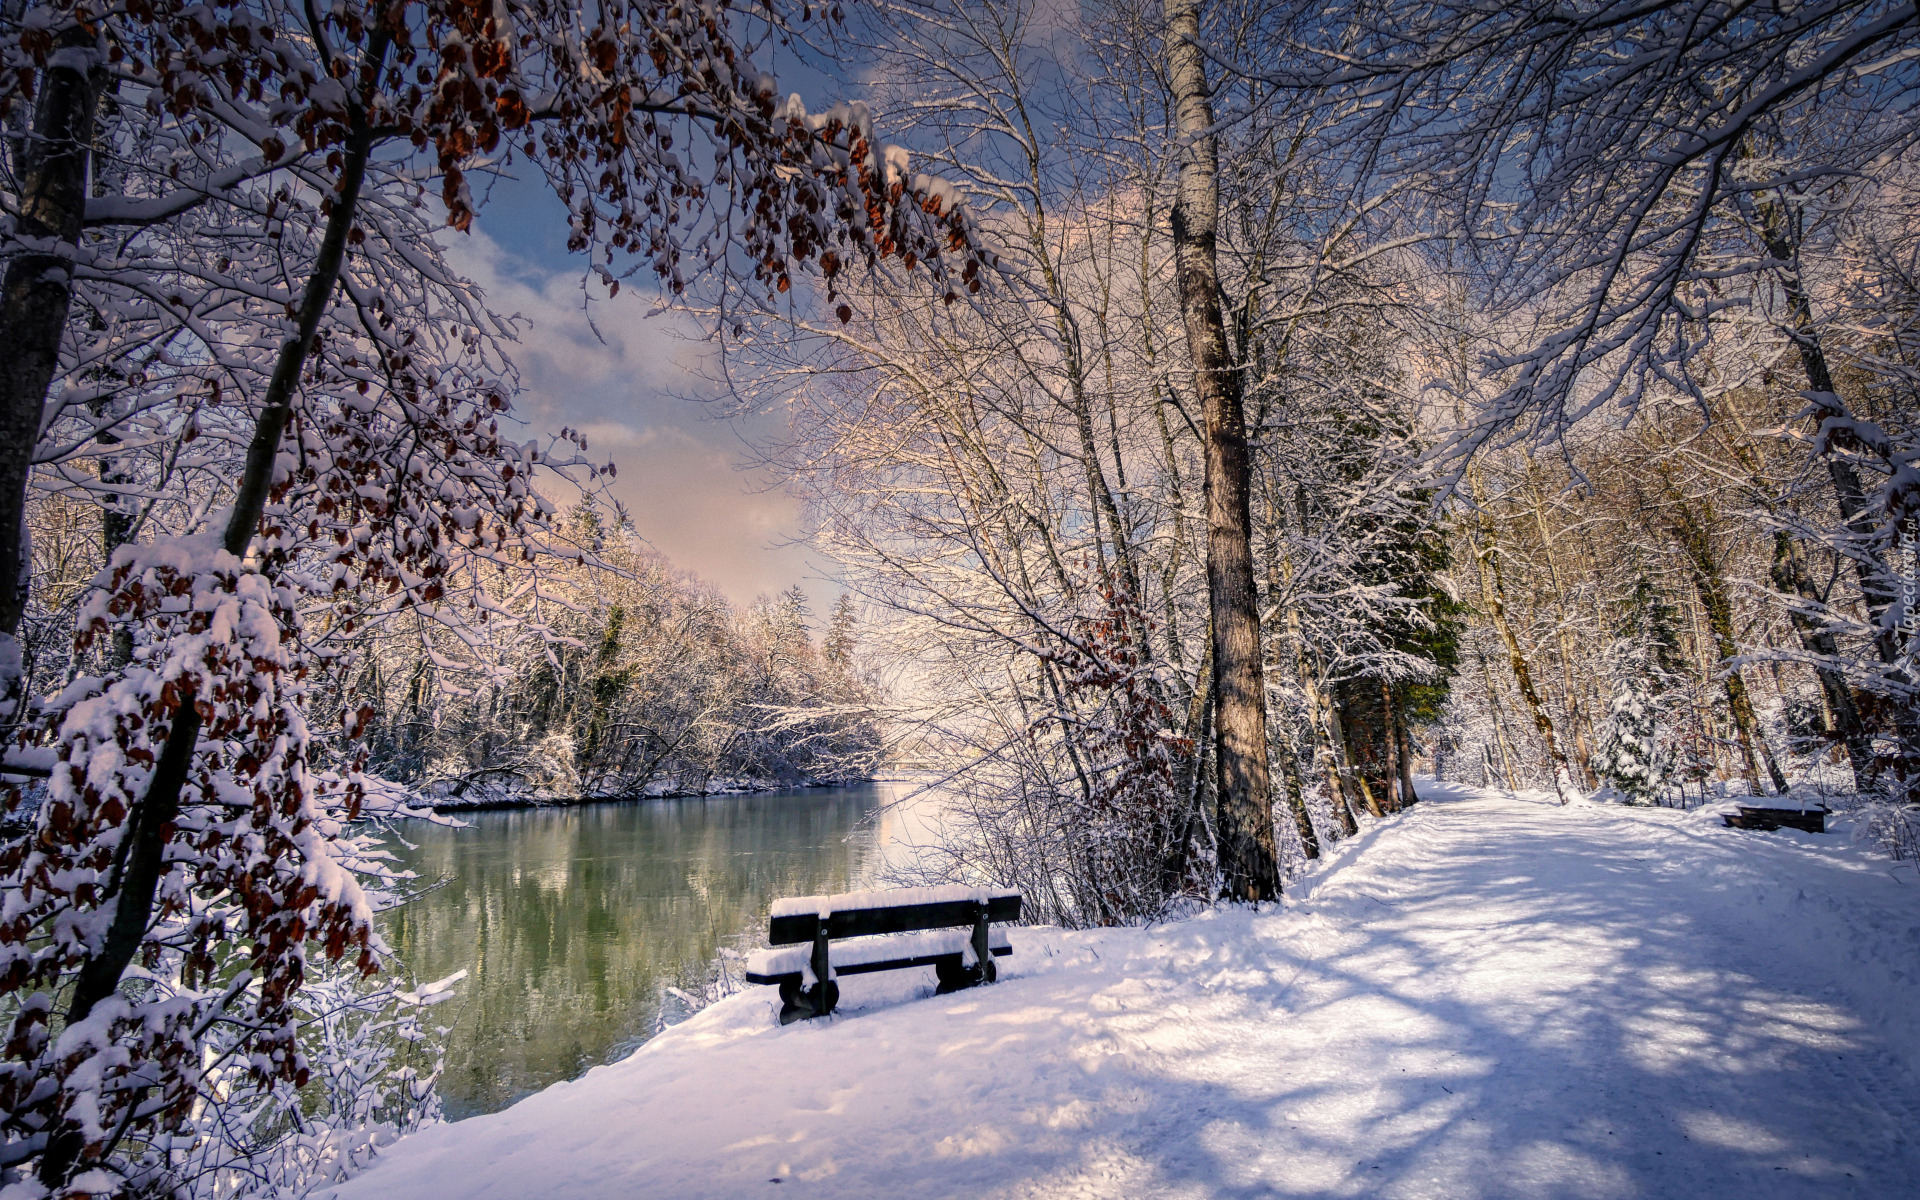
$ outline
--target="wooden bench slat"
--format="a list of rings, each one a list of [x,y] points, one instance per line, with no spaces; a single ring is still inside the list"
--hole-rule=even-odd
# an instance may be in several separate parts
[[[943,961],[958,964],[962,959],[961,952],[939,953],[873,962],[833,966],[834,974],[839,977],[890,970],[939,965]],[[748,983],[764,985],[788,982],[799,983],[803,977],[801,972],[796,971],[774,975],[761,975],[749,972],[743,976]],[[992,947],[992,955],[996,957],[1010,956],[1013,952],[1010,946]]]
[[[828,937],[836,939],[967,926],[974,924],[979,909],[974,901],[953,901],[940,903],[857,909],[833,913],[829,919]],[[803,913],[770,918],[769,943],[776,946],[813,941],[818,924],[817,914]],[[991,897],[988,902],[988,920],[994,923],[1017,921],[1020,915],[1022,899],[1019,895]]]

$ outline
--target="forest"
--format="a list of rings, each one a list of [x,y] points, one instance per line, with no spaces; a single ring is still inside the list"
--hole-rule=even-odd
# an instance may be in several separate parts
[[[1373,817],[1414,802],[1412,773],[1681,807],[1733,792],[1863,805],[1898,853],[1912,853],[1920,758],[1913,629],[1916,234],[1914,77],[1893,62],[1914,30],[1889,6],[1799,6],[1778,22],[1690,4],[1631,19],[1602,4],[1567,28],[1526,6],[1416,5],[1407,31],[1365,6],[1100,4],[1067,18],[1039,5],[892,5],[856,27],[878,98],[992,229],[1004,283],[965,305],[900,306],[896,279],[838,285],[838,310],[734,316],[738,410],[786,407],[791,433],[765,452],[808,496],[822,540],[885,623],[886,651],[915,666],[911,751],[960,798],[950,866],[1022,883],[1069,924],[1147,918],[1183,894],[1264,887]],[[1186,62],[1166,42],[1176,11],[1197,25],[1208,62]],[[1225,391],[1207,387],[1208,345]]]
[[[710,585],[674,567],[617,520],[584,505],[557,522],[570,544],[593,546],[593,561],[544,572],[538,600],[500,593],[502,611],[539,628],[539,637],[511,636],[485,646],[484,659],[462,660],[474,647],[428,625],[366,623],[348,639],[338,687],[308,711],[325,729],[359,721],[352,745],[332,749],[365,757],[363,769],[444,811],[829,783],[869,777],[884,760],[878,681],[853,658],[860,634],[852,597],[841,595],[815,645],[806,594],[797,586],[739,609]],[[37,580],[22,622],[27,689],[65,687],[90,664],[86,652],[73,652],[75,602],[118,546],[104,540],[98,512],[52,498],[30,512]]]
[[[501,797],[632,797],[911,773],[943,796],[943,838],[923,874],[1022,887],[1030,919],[1070,928],[1150,923],[1221,901],[1256,903],[1436,781],[1682,810],[1745,795],[1847,811],[1896,860],[1920,850],[1920,14],[1890,0],[1478,3],[1473,0],[893,0],[856,4],[523,0],[8,0],[0,19],[0,571],[0,790],[0,1167],[7,1196],[299,1194],[437,1115],[429,1002],[380,943],[374,916],[408,892],[381,842],[426,805]],[[522,422],[515,345],[539,332],[500,312],[446,257],[501,173],[550,191],[595,304],[635,291],[694,322],[718,363],[709,411],[763,429],[754,460],[795,495],[841,595],[818,615],[798,589],[742,607],[649,549],[585,433]]]

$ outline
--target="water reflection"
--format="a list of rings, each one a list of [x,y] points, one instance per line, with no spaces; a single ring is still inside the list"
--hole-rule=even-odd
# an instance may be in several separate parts
[[[578,808],[469,814],[465,830],[413,824],[405,833],[418,849],[396,849],[422,880],[447,883],[385,917],[385,937],[423,981],[469,969],[459,997],[436,1011],[453,1025],[442,1089],[451,1119],[499,1109],[528,1093],[622,1055],[654,1032],[666,987],[703,970],[721,947],[763,934],[767,906],[778,896],[847,889],[864,883],[876,864],[876,836],[860,824],[883,799],[876,785],[710,799],[591,805]]]

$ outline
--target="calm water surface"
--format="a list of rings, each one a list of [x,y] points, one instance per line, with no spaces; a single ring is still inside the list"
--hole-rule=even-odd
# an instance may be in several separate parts
[[[625,1055],[685,1008],[666,988],[692,986],[723,946],[751,945],[764,938],[767,906],[780,896],[845,890],[865,884],[878,864],[880,834],[868,819],[887,797],[884,784],[716,798],[597,804],[571,808],[462,814],[469,827],[456,830],[415,822],[403,831],[416,848],[393,847],[422,880],[446,883],[384,917],[385,936],[412,972],[424,982],[467,968],[471,975],[435,1014],[452,1027],[442,1091],[451,1119],[497,1110],[534,1091]]]

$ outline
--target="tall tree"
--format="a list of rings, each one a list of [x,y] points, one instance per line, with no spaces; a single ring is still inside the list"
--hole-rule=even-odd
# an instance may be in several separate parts
[[[23,682],[17,635],[31,581],[29,551],[24,539],[26,493],[49,385],[57,370],[60,337],[67,321],[73,288],[73,247],[78,240],[85,214],[86,190],[99,96],[104,84],[104,58],[97,30],[72,21],[57,27],[50,43],[34,47],[41,78],[27,136],[12,138],[16,214],[0,288],[0,394],[0,706],[0,723],[12,718]],[[21,99],[0,93],[0,118]]]
[[[1180,298],[1193,379],[1205,423],[1205,484],[1208,526],[1207,576],[1213,632],[1213,681],[1220,869],[1224,894],[1245,901],[1269,900],[1280,893],[1268,765],[1267,713],[1252,539],[1251,470],[1240,366],[1233,359],[1222,308],[1216,245],[1220,205],[1218,145],[1197,0],[1165,0],[1165,40],[1168,76],[1181,152],[1177,200],[1170,218]]]
[[[235,996],[148,1013],[146,984],[127,975],[138,954],[184,953],[184,978],[203,982],[216,973],[221,921],[155,932],[155,909],[184,891],[246,896],[244,930],[254,943],[255,1062],[265,1077],[305,1082],[289,1016],[309,938],[372,969],[371,912],[328,838],[310,830],[357,815],[361,785],[309,772],[306,711],[311,649],[297,608],[307,566],[333,570],[335,591],[355,595],[381,582],[426,612],[444,598],[452,563],[496,556],[553,511],[528,489],[539,451],[498,436],[507,396],[493,384],[463,390],[413,349],[416,331],[397,341],[384,296],[351,287],[351,260],[388,247],[368,238],[365,190],[387,185],[418,194],[406,157],[438,177],[451,224],[465,229],[473,210],[463,171],[507,141],[540,165],[572,210],[577,248],[597,247],[596,270],[616,292],[610,254],[631,252],[674,294],[735,268],[768,294],[789,291],[792,274],[897,256],[957,288],[945,261],[960,252],[977,287],[976,240],[965,208],[876,140],[864,109],[811,118],[795,101],[776,106],[770,78],[750,68],[755,42],[726,12],[646,1],[590,10],[538,0],[483,9],[435,0],[377,0],[319,10],[264,0],[204,6],[164,2],[122,10],[44,4],[3,49],[10,66],[0,100],[39,72],[48,140],[32,183],[47,220],[9,231],[14,262],[73,258],[86,220],[138,230],[218,202],[242,182],[284,169],[294,177],[266,211],[304,190],[320,197],[310,256],[289,264],[301,283],[248,342],[270,360],[263,393],[248,396],[247,449],[218,529],[118,552],[80,624],[82,644],[131,623],[155,653],[63,696],[37,730],[59,760],[31,836],[0,848],[9,887],[35,885],[36,909],[7,926],[0,986],[31,990],[9,1039],[8,1123],[43,1185],[54,1190],[191,1109],[200,1076],[191,1030]],[[149,96],[148,111],[175,116],[190,136],[171,191],[140,201],[83,195],[96,69]],[[9,422],[35,426],[61,348],[65,268],[7,285],[20,295],[5,315],[22,368],[8,378]],[[364,353],[328,361],[320,333],[342,293],[366,328]],[[200,835],[221,822],[183,814],[253,796],[252,834]],[[296,422],[301,394],[338,382],[365,399]],[[50,998],[64,990],[64,1026],[100,1029],[86,1054],[61,1048]],[[0,560],[22,561],[21,523],[0,527]],[[713,152],[689,168],[674,135],[706,137]],[[213,161],[229,146],[259,151],[236,169]],[[37,429],[0,451],[31,461]],[[439,268],[408,249],[398,260],[427,277]],[[24,489],[26,471],[4,469],[0,484]]]

